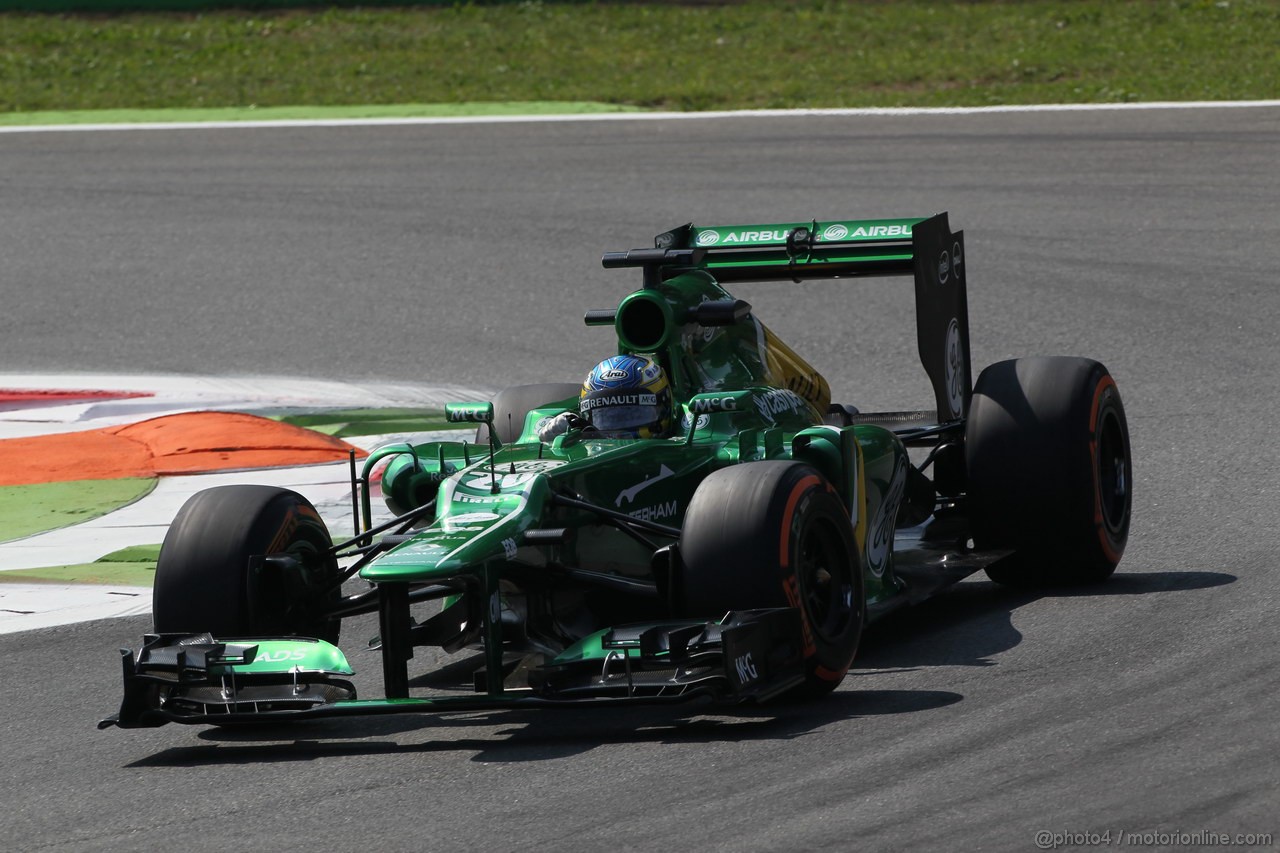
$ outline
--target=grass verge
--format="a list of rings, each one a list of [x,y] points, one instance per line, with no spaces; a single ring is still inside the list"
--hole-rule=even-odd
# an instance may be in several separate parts
[[[8,541],[83,522],[115,510],[134,502],[150,493],[156,482],[154,478],[128,478],[111,480],[94,480],[0,487],[0,541]]]
[[[0,32],[0,114],[56,111],[544,102],[603,103],[665,109],[968,105],[1175,100],[1269,99],[1280,96],[1276,35],[1280,30],[1280,5],[1272,0],[1094,0],[811,2],[703,4],[530,3],[433,7],[85,15],[4,14]]]
[[[66,566],[4,571],[0,573],[0,582],[21,583],[67,583],[149,587],[153,585],[160,544],[129,547],[109,554],[92,563]]]

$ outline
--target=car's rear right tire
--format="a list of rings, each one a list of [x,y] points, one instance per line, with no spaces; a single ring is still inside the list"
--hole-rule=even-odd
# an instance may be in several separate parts
[[[997,582],[1020,586],[1068,585],[1101,582],[1113,573],[1124,552],[1130,527],[1132,470],[1129,436],[1124,408],[1114,380],[1102,364],[1085,358],[1041,357],[1000,362],[983,369],[975,386],[966,427],[968,498],[975,542],[980,548],[1013,548],[1014,553],[987,568],[987,575]]]

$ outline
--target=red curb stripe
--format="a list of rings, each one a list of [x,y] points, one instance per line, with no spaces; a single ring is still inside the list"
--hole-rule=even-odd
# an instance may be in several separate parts
[[[0,411],[11,411],[50,406],[70,405],[78,403],[86,403],[147,397],[154,397],[151,392],[107,391],[54,389],[10,389],[0,388]]]

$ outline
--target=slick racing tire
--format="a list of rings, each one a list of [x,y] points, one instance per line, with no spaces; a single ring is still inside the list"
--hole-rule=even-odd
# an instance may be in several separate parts
[[[509,387],[498,393],[493,400],[494,413],[493,428],[500,444],[507,444],[519,439],[528,411],[571,398],[577,399],[582,387],[581,383],[542,383]],[[476,443],[487,444],[489,439],[489,424],[481,424],[477,432]]]
[[[988,577],[998,582],[1021,587],[1097,583],[1111,576],[1123,554],[1130,526],[1132,470],[1129,436],[1124,408],[1115,382],[1102,364],[1085,358],[1043,357],[999,362],[984,369],[975,385],[966,428],[966,456],[973,535],[978,548],[1015,548],[1015,553],[987,568]]]
[[[689,505],[678,547],[683,567],[680,585],[680,608],[687,616],[718,619],[730,610],[793,607],[801,610],[806,682],[797,692],[805,696],[819,696],[838,686],[855,657],[865,619],[862,568],[847,511],[831,486],[813,467],[790,461],[764,461],[737,465],[714,472],[699,485]]]
[[[333,587],[339,575],[336,560],[327,553],[332,543],[327,527],[309,501],[293,491],[276,487],[232,484],[198,492],[183,505],[165,537],[158,560],[153,595],[154,630],[163,633],[211,633],[216,637],[253,636],[303,636],[338,642],[339,621],[316,613],[325,603],[336,600],[340,592]],[[270,554],[291,556],[298,562],[292,568],[251,570],[250,557]]]

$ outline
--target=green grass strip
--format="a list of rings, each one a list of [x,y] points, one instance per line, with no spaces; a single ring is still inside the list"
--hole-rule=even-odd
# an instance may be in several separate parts
[[[112,480],[96,480],[0,487],[0,541],[12,540],[90,520],[132,503],[150,493],[157,482],[149,477]]]
[[[92,563],[84,564],[0,572],[0,582],[23,583],[68,583],[149,587],[153,585],[160,544],[129,547],[109,554]]]
[[[193,12],[226,10],[232,8],[259,12],[275,9],[300,9],[313,8],[318,5],[314,0],[214,0],[0,0],[0,12],[73,13],[99,13],[114,14],[126,12]],[[329,0],[323,5],[339,7],[385,6],[394,7],[417,6],[430,6],[449,7],[468,0],[372,0]],[[505,0],[509,2],[524,2],[524,0]],[[503,0],[489,0],[489,2],[503,2]]]
[[[9,13],[0,16],[0,113],[125,109],[130,110],[536,102],[599,103],[679,110],[893,106],[974,106],[1007,104],[1266,99],[1280,98],[1280,4],[1272,0],[916,0],[849,2],[794,0],[771,3],[461,3],[447,7],[351,8],[75,15]]]

